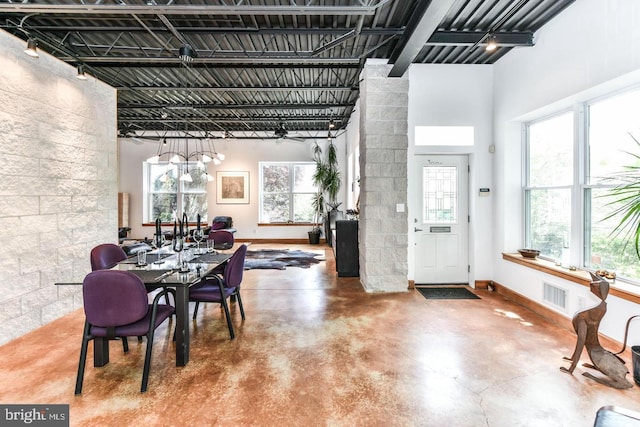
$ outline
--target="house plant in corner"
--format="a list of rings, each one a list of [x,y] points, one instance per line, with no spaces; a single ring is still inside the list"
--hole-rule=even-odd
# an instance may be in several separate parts
[[[323,214],[324,198],[323,194],[318,191],[314,196],[312,203],[313,215],[313,225],[312,229],[308,232],[309,240],[309,244],[319,244],[322,230],[320,226]]]
[[[340,203],[335,201],[341,185],[340,172],[338,168],[337,155],[337,151],[329,133],[329,143],[326,150],[326,159],[320,145],[316,142],[313,148],[313,155],[316,166],[316,170],[313,176],[313,181],[316,186],[317,191],[312,204],[314,212],[314,228],[309,233],[310,242],[312,233],[318,235],[318,241],[322,230],[319,226],[324,218],[326,239],[330,243],[329,229],[328,225],[331,212],[335,212]],[[332,208],[325,215],[325,206]]]

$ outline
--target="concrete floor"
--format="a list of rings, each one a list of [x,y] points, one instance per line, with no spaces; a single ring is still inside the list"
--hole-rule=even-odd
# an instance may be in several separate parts
[[[572,353],[576,335],[548,323],[530,311],[488,291],[476,291],[480,300],[427,300],[416,291],[391,294],[366,294],[356,278],[337,278],[331,251],[326,247],[327,261],[307,269],[245,271],[242,293],[247,319],[242,323],[238,310],[233,310],[237,339],[230,341],[223,313],[215,304],[201,305],[197,320],[192,322],[191,360],[186,367],[175,367],[175,349],[165,325],[156,334],[148,393],[139,393],[145,344],[130,339],[131,351],[125,356],[120,345],[111,345],[111,363],[104,368],[93,368],[90,349],[82,396],[73,396],[84,315],[80,309],[0,348],[0,403],[69,404],[71,426],[111,426],[379,426],[591,426],[599,407],[612,404],[640,412],[640,387],[617,391],[580,375],[588,369],[579,365],[572,376],[558,369],[569,364],[561,358]],[[319,250],[325,247],[301,245],[286,245],[295,248]],[[251,249],[278,247],[279,245],[252,245]]]

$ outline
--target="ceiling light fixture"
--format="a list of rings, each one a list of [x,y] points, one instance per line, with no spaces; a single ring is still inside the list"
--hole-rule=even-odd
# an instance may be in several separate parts
[[[197,54],[195,50],[189,44],[185,43],[180,47],[179,52],[179,57],[182,61],[186,62],[190,62],[194,60],[193,59],[197,57]]]
[[[32,57],[38,58],[39,56],[38,52],[37,51],[37,40],[34,38],[30,37],[28,40],[26,49],[24,51],[26,54]]]
[[[486,51],[490,52],[494,51],[497,47],[497,43],[496,40],[495,35],[491,34],[489,34],[487,38],[487,43],[485,49]]]
[[[169,169],[175,169],[178,163],[186,163],[186,171],[180,178],[180,180],[192,182],[192,176],[189,172],[189,164],[195,164],[197,169],[205,169],[206,175],[206,164],[212,162],[217,166],[225,159],[225,155],[217,152],[212,140],[207,137],[196,142],[196,149],[190,152],[190,147],[188,139],[185,140],[184,149],[183,151],[180,146],[180,140],[167,142],[166,137],[158,146],[157,154],[145,160],[150,164],[157,164],[165,160],[168,164],[168,169],[165,175],[169,172]]]
[[[77,79],[82,80],[87,80],[87,77],[84,71],[84,65],[81,64],[77,66]]]

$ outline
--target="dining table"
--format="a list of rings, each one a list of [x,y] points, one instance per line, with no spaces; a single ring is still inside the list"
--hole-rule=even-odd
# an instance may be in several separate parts
[[[186,366],[189,361],[190,338],[189,323],[189,287],[197,283],[212,272],[217,267],[226,263],[232,255],[233,251],[223,251],[207,252],[206,249],[199,251],[189,248],[189,254],[178,254],[168,247],[164,247],[156,250],[147,252],[145,265],[139,265],[136,256],[127,259],[116,265],[113,269],[128,271],[138,276],[143,282],[148,292],[163,288],[175,288],[175,303],[176,325],[175,332],[176,366]],[[94,338],[94,367],[104,366],[109,363],[109,339]],[[56,283],[56,285],[80,285],[83,283]]]

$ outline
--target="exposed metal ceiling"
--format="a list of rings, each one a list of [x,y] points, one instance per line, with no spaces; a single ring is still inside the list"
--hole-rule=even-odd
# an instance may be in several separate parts
[[[411,63],[491,64],[517,46],[533,46],[535,32],[574,0],[153,0],[19,0],[0,3],[0,27],[26,40],[30,37],[37,38],[39,48],[75,66],[83,64],[85,72],[118,89],[118,122],[121,135],[158,136],[175,134],[220,137],[225,133],[237,138],[278,138],[286,129],[289,137],[309,138],[326,136],[331,121],[338,132],[346,127],[358,97],[360,73],[367,58],[383,58],[394,64],[390,76],[402,76]],[[195,51],[193,62],[179,59],[180,48],[186,43]],[[489,53],[484,49],[491,35],[495,36],[499,48]]]

